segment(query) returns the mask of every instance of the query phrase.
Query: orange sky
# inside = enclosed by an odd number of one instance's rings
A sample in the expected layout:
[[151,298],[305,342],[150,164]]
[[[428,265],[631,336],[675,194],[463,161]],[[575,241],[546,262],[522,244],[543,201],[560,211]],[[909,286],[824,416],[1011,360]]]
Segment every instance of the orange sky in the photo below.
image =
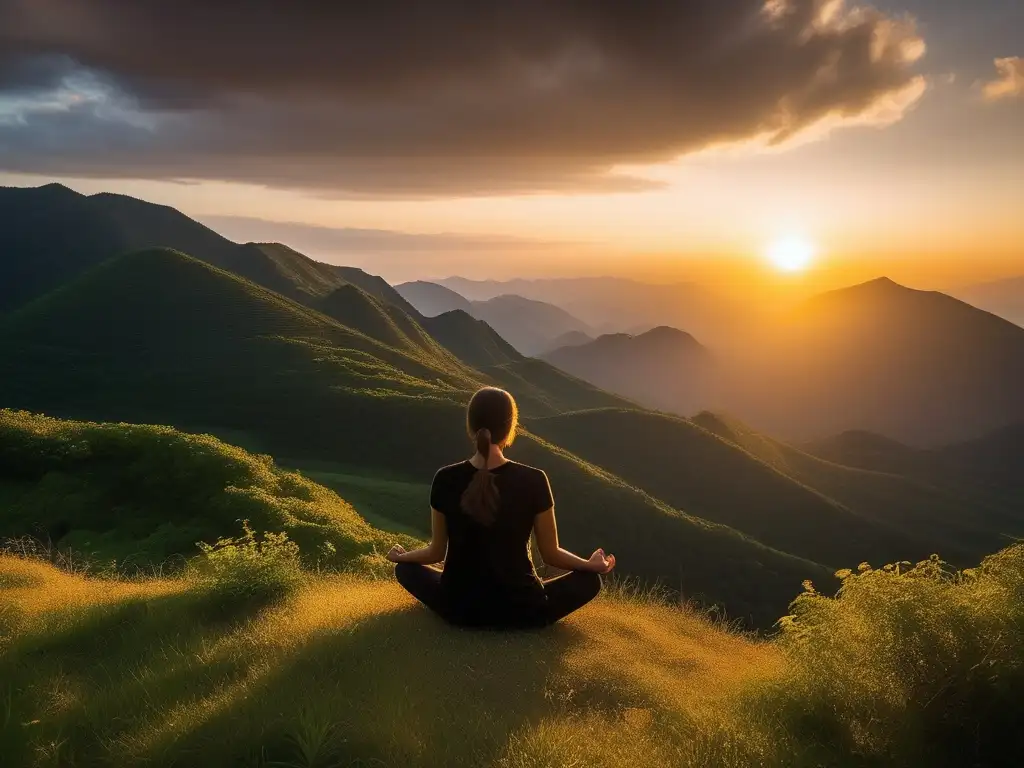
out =
[[[984,0],[970,7],[950,0],[881,0],[885,13],[915,13],[922,40],[907,48],[905,59],[916,67],[906,86],[854,115],[831,115],[774,148],[749,137],[741,143],[691,151],[676,161],[627,168],[630,176],[661,184],[659,188],[637,191],[543,194],[439,194],[414,200],[370,194],[356,196],[206,179],[181,183],[99,171],[94,178],[56,177],[81,192],[116,191],[171,205],[237,239],[280,239],[317,258],[363,267],[392,281],[460,275],[476,278],[496,278],[612,274],[654,281],[699,279],[742,293],[753,287],[795,294],[886,276],[916,287],[943,288],[1024,273],[1024,215],[1020,215],[1024,170],[1024,65],[1007,46],[1019,40],[1024,13],[1010,5]],[[408,251],[401,246],[356,250],[306,245],[277,236],[271,223],[518,239],[516,245],[481,248],[446,248],[443,236],[431,248]],[[794,236],[815,244],[816,261],[806,273],[787,276],[768,266],[765,256],[774,242]],[[0,184],[33,185],[55,180],[52,174],[0,173]],[[13,101],[7,123],[0,97],[0,129],[16,130],[22,107]],[[262,218],[258,233],[252,223],[223,217]],[[85,91],[87,99],[107,98],[101,92]],[[39,109],[65,109],[48,103]]]

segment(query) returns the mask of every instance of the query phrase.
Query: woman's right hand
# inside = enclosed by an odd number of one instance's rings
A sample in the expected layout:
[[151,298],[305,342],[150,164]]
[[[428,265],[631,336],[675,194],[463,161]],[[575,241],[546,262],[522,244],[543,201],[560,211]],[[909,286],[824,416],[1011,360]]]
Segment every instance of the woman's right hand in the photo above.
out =
[[615,566],[616,560],[614,555],[606,555],[603,549],[597,549],[591,556],[588,561],[588,569],[595,572],[603,575],[609,573]]
[[401,555],[406,554],[406,550],[400,545],[394,545],[385,557],[393,563],[397,563],[401,562]]

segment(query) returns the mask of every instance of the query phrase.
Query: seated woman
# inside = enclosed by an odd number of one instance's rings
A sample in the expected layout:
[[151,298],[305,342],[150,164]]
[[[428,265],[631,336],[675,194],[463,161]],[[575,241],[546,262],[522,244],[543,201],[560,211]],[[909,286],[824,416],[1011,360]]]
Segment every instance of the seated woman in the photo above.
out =
[[[473,396],[468,406],[467,425],[477,453],[469,460],[440,469],[434,477],[430,496],[432,537],[427,547],[408,552],[398,545],[389,552],[388,559],[396,563],[396,579],[412,595],[449,622],[457,625],[496,628],[530,628],[552,624],[592,600],[601,591],[601,575],[611,572],[616,559],[599,548],[587,561],[559,547],[552,495],[545,472],[504,458],[503,450],[514,440],[518,418],[517,407],[510,393],[494,388],[483,388]],[[540,554],[546,564],[571,573],[543,582],[538,578],[529,555],[530,532],[535,533]],[[444,561],[443,572],[426,567]]]

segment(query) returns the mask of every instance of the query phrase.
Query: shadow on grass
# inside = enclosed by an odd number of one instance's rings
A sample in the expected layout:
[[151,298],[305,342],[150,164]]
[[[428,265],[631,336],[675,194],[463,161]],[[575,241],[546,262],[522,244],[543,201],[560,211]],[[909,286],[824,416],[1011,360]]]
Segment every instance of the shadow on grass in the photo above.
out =
[[504,747],[510,733],[556,709],[565,695],[563,656],[584,639],[578,630],[563,624],[541,631],[515,634],[451,629],[418,606],[370,617],[350,627],[311,636],[245,692],[245,696],[225,707],[180,739],[178,756],[194,765],[221,764],[257,748],[263,760],[305,764],[475,765],[488,763]]
[[251,606],[225,617],[207,594],[186,592],[93,608],[68,615],[16,641],[0,658],[0,699],[13,702],[0,708],[0,744],[6,755],[35,756],[29,764],[121,765],[142,761],[150,765],[224,766],[243,765],[475,765],[489,762],[504,748],[511,733],[569,705],[614,709],[616,700],[598,685],[591,690],[570,689],[563,657],[586,638],[570,624],[524,633],[476,632],[451,628],[418,606],[371,615],[361,620],[292,637],[266,637],[267,627]]

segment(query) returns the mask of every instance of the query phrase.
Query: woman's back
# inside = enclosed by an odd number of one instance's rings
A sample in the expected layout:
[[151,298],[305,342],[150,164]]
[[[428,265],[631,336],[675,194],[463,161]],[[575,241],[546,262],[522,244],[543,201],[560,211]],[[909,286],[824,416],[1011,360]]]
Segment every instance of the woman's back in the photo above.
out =
[[516,600],[527,599],[538,592],[540,586],[529,555],[529,542],[536,515],[551,509],[553,502],[547,477],[543,471],[510,460],[490,470],[498,492],[498,505],[492,521],[482,523],[463,509],[462,497],[478,470],[469,460],[440,469],[436,474],[431,489],[430,504],[446,518],[449,541],[442,579],[446,587],[459,592],[497,591],[497,596]]
[[[601,589],[601,575],[614,569],[615,558],[597,549],[587,561],[559,546],[552,495],[546,474],[537,469],[505,459],[503,452],[515,438],[519,411],[510,393],[487,386],[474,394],[467,409],[467,431],[477,451],[471,460],[441,468],[436,474],[431,488],[431,540],[425,547],[409,552],[396,545],[387,555],[396,565],[396,578],[407,591],[447,620],[460,625],[511,628],[536,627],[554,623],[593,599]],[[540,551],[546,563],[570,573],[542,583],[537,577],[529,555],[530,532],[535,533]],[[444,561],[443,572],[427,567]]]

